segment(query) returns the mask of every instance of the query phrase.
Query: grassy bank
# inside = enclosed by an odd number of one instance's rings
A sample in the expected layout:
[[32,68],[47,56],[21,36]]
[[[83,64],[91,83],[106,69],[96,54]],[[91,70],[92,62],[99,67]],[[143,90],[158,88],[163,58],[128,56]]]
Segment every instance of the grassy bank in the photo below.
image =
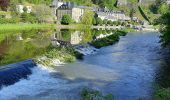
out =
[[0,24],[0,31],[16,31],[25,30],[38,29],[47,29],[52,28],[55,26],[52,24]]
[[120,36],[124,36],[128,33],[125,31],[115,31],[115,33],[111,35],[104,38],[98,39],[97,40],[92,42],[91,45],[95,47],[96,48],[100,48],[106,46],[112,45],[117,42],[119,41]]

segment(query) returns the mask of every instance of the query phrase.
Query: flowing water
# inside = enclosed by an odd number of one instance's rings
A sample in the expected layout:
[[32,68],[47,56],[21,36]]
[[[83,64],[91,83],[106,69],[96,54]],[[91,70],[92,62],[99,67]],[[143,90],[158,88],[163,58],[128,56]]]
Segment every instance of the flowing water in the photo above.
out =
[[84,60],[58,66],[54,70],[40,65],[34,66],[34,64],[30,65],[35,67],[28,68],[32,71],[29,73],[27,78],[22,78],[17,82],[13,85],[3,86],[0,91],[0,100],[80,100],[80,92],[82,88],[87,87],[99,90],[105,94],[110,93],[114,94],[115,100],[138,100],[140,97],[143,100],[152,100],[152,96],[153,92],[154,84],[157,72],[160,66],[160,53],[159,34],[150,32],[146,33],[128,33],[126,37],[122,37],[118,43],[111,46],[101,48],[95,54],[89,55],[84,56]]

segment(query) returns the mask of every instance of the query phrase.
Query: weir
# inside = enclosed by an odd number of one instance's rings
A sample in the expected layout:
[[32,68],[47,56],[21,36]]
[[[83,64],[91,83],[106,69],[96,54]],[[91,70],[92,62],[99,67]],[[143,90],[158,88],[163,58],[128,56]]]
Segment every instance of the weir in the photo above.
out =
[[33,60],[30,59],[28,60],[16,63],[3,66],[0,66],[0,88],[1,90],[2,86],[6,86],[11,85],[19,81],[20,79],[27,78],[27,76],[31,74],[32,72],[31,73],[31,68],[35,67],[36,65]]

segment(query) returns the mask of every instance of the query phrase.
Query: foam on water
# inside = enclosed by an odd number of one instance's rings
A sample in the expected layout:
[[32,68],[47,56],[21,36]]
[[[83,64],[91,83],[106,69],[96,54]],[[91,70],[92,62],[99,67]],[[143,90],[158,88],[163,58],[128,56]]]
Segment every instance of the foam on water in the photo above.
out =
[[[2,89],[0,92],[0,100],[9,100],[13,98],[17,98],[19,96],[25,95],[29,95],[31,96],[36,95],[42,92],[46,92],[44,90],[47,89],[53,89],[55,85],[56,88],[56,85],[60,83],[61,84],[65,83],[66,81],[58,79],[57,80],[50,76],[50,72],[54,72],[53,71],[52,69],[48,69],[45,67],[41,65],[38,65],[38,66],[32,69],[32,74],[27,78],[29,79],[23,79],[13,85],[8,86],[3,88]],[[43,86],[43,90],[42,89]]]

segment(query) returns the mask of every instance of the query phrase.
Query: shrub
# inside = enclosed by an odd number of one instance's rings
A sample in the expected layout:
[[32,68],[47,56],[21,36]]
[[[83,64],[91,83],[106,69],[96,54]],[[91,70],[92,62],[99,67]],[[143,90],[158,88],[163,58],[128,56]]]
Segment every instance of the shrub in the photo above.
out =
[[96,19],[96,24],[98,25],[102,25],[103,23],[102,19],[98,17]]
[[72,20],[70,16],[71,15],[64,15],[61,20],[61,24],[65,25],[69,25],[70,24]]
[[112,25],[112,21],[110,20],[108,21],[107,22],[108,25]]
[[0,24],[6,24],[10,23],[11,24],[19,23],[19,18],[9,18],[11,19],[4,18],[0,18]]
[[93,22],[92,20],[93,25],[97,25],[96,18],[93,18]]
[[109,20],[105,19],[103,20],[103,24],[105,24],[106,25],[108,21]]

